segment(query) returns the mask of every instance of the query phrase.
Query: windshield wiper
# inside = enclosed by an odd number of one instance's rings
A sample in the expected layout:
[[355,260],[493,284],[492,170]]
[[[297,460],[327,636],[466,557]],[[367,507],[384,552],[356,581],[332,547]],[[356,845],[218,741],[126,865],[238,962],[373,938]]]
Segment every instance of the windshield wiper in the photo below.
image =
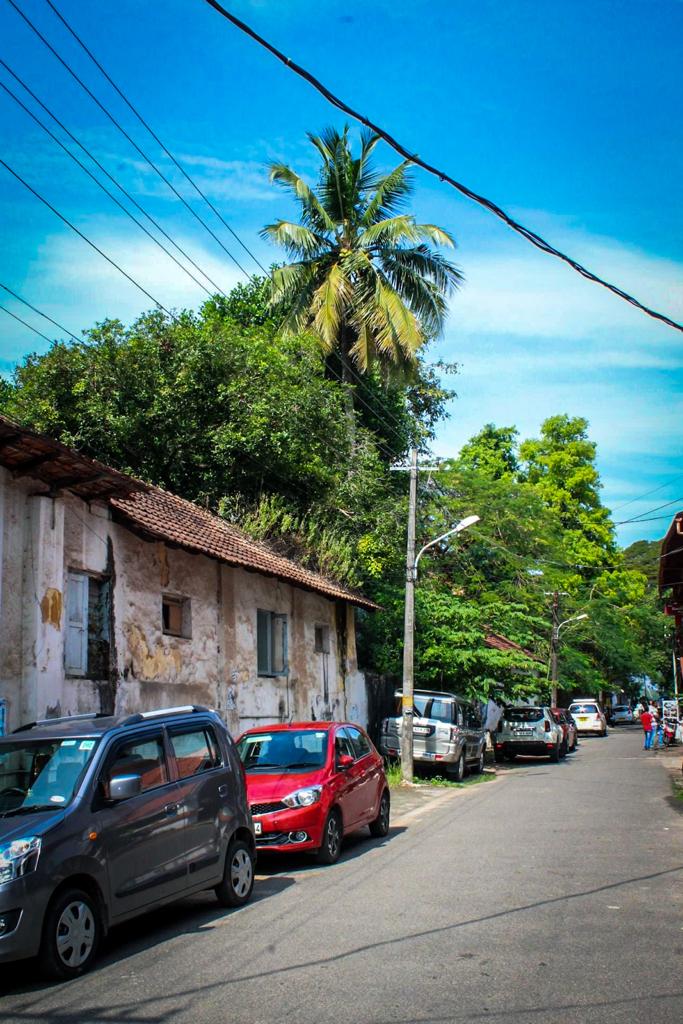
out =
[[51,804],[37,804],[25,805],[26,804],[0,813],[1,817],[6,817],[18,815],[26,813],[39,812],[61,809],[61,805]]

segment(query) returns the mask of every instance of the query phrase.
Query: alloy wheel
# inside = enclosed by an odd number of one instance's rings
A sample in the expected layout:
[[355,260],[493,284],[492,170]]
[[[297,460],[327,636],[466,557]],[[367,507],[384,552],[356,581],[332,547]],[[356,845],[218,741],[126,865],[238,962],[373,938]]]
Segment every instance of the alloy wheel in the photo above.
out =
[[248,853],[245,849],[240,848],[236,850],[231,862],[230,877],[232,886],[237,896],[243,898],[249,891],[252,883],[253,871],[252,861]]

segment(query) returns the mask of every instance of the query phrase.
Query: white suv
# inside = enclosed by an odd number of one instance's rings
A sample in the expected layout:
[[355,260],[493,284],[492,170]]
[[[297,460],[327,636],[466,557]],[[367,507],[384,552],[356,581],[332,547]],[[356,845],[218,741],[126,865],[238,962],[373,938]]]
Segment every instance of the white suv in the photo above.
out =
[[607,722],[603,712],[595,699],[588,698],[572,701],[569,710],[575,720],[579,734],[584,733],[596,733],[603,737],[607,736]]
[[549,707],[529,705],[506,706],[495,736],[494,747],[496,761],[507,759],[512,760],[518,755],[546,756],[556,763],[567,753],[563,743],[564,736],[561,724],[555,720]]

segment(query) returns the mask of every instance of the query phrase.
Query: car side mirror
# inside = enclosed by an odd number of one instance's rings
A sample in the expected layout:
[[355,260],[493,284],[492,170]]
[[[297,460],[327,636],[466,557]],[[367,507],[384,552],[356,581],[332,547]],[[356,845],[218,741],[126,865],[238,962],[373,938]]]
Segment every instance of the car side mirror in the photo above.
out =
[[110,781],[109,786],[109,799],[116,802],[129,799],[137,795],[141,792],[142,776],[135,774],[130,774],[113,777]]
[[352,766],[354,762],[354,758],[347,754],[343,754],[339,756],[337,764],[338,770],[343,771],[348,770]]

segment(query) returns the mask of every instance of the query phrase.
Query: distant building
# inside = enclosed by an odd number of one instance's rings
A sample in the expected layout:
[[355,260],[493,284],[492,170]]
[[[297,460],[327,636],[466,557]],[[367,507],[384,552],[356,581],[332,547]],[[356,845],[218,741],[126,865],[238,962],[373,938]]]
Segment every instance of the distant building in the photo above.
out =
[[683,696],[683,524],[683,511],[675,515],[662,542],[659,565],[659,591],[665,601],[665,611],[674,618],[674,637],[673,664],[678,692]]
[[8,731],[29,720],[94,711],[122,713],[192,703],[211,705],[222,713],[233,733],[260,722],[296,719],[368,719],[365,679],[356,664],[355,607],[374,609],[375,604],[253,541],[215,515],[183,499],[118,472],[53,440],[0,417],[0,724]]

